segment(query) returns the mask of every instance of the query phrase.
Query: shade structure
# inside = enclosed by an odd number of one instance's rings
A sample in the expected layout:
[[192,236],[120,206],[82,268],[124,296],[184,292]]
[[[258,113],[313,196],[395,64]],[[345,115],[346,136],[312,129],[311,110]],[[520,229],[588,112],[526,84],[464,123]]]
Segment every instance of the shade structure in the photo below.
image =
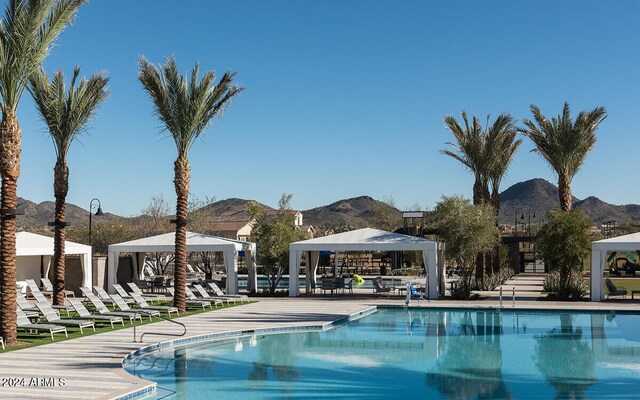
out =
[[[255,259],[256,243],[233,240],[199,233],[187,232],[186,247],[187,252],[222,252],[227,276],[226,284],[227,294],[238,294],[238,281],[237,276],[239,251],[245,251],[249,273],[247,284],[247,290],[256,290],[257,282]],[[112,285],[115,283],[120,253],[131,253],[135,261],[133,265],[141,265],[139,259],[144,259],[143,254],[149,252],[162,252],[173,253],[175,249],[175,232],[168,233],[135,240],[111,245],[108,246],[108,263],[107,290],[112,291]]]
[[611,251],[636,251],[640,250],[640,232],[631,234],[620,236],[592,242],[591,269],[591,301],[602,301],[605,297],[603,278],[603,274],[607,259],[607,253]]
[[318,255],[320,251],[418,251],[422,252],[425,263],[426,283],[425,281],[426,294],[428,298],[435,299],[444,295],[444,279],[443,275],[444,265],[444,244],[431,240],[369,228],[352,231],[291,243],[289,247],[290,252],[289,273],[289,292],[291,297],[299,296],[299,276],[301,259],[303,252],[308,252],[307,283],[307,290],[311,280],[315,279],[315,272],[318,262]]
[[[17,280],[34,279],[39,282],[41,277],[47,277],[51,264],[51,259],[54,254],[54,238],[27,232],[18,232],[16,235],[16,252]],[[65,255],[80,255],[82,275],[82,286],[91,286],[92,282],[91,247],[89,246],[69,241],[65,241]]]

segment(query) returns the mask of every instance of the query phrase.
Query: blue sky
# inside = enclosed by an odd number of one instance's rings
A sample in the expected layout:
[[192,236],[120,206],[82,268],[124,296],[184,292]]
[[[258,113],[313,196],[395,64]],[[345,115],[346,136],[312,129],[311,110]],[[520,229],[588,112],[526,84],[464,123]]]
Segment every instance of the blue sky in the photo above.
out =
[[[546,115],[557,115],[567,100],[575,112],[605,105],[609,114],[598,132],[598,144],[573,182],[573,194],[580,199],[592,194],[614,204],[640,203],[640,186],[633,174],[639,163],[640,138],[636,118],[640,113],[640,1],[385,1],[325,0],[321,1],[93,0],[82,8],[75,24],[62,34],[44,65],[49,72],[62,68],[68,75],[77,63],[85,75],[104,69],[110,78],[111,95],[69,154],[70,188],[67,201],[88,209],[90,199],[98,196],[105,211],[127,216],[139,214],[154,195],[174,202],[173,165],[176,154],[175,143],[165,135],[137,78],[137,57],[143,55],[157,65],[173,54],[186,74],[198,60],[203,70],[237,71],[237,82],[246,88],[220,120],[215,121],[191,152],[191,193],[200,198],[249,198],[274,206],[282,193],[292,193],[294,208],[306,209],[365,194],[379,199],[393,197],[397,206],[432,208],[442,195],[462,194],[471,197],[472,176],[453,160],[438,153],[452,137],[443,124],[444,115],[458,115],[463,109],[482,118],[507,111],[520,121],[530,117],[529,104],[537,104]],[[19,196],[35,201],[53,200],[54,150],[28,94],[24,95],[18,114],[23,134]],[[503,190],[514,183],[533,178],[557,181],[551,170],[532,149],[527,138],[503,182]]]

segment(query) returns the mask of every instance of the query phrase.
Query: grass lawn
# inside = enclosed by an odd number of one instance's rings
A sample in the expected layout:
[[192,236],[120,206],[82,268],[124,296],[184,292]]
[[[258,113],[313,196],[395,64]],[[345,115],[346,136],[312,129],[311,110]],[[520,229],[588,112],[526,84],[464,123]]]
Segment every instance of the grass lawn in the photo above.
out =
[[[53,342],[49,333],[32,334],[18,328],[17,338],[18,342],[22,342],[21,344],[10,346],[6,346],[5,350],[0,349],[0,354],[11,351],[68,340],[80,337],[87,336],[112,331],[110,324],[97,323],[95,332],[90,328],[84,328],[84,334],[81,334],[79,328],[67,327],[68,338],[65,338],[64,333],[55,333]],[[201,308],[189,310],[178,317],[174,317],[170,319],[177,319],[206,312],[211,312],[223,309],[242,305],[242,303],[219,306],[212,310],[208,309],[204,310]],[[152,321],[145,315],[143,315],[143,323],[137,321],[136,326],[140,326],[159,322],[163,321],[154,317]],[[114,330],[130,328],[133,326],[126,317],[124,327],[120,324],[114,324]],[[161,305],[173,305],[170,300],[165,302],[160,302]],[[161,316],[166,317],[164,313]],[[73,315],[69,318],[73,319]]]

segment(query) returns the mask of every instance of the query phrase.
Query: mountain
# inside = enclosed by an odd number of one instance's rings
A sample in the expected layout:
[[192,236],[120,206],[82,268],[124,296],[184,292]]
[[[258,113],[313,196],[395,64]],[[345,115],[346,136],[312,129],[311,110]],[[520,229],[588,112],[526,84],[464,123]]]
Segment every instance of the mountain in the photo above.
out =
[[[548,212],[559,206],[558,193],[558,188],[544,179],[534,179],[523,182],[517,183],[507,189],[500,194],[501,204],[499,215],[499,224],[513,225],[517,218],[519,222],[529,222],[529,214],[531,214],[531,223],[536,223],[547,219]],[[607,203],[593,196],[581,200],[573,197],[573,204],[574,208],[583,210],[597,224],[612,220],[618,223],[622,223],[634,220],[640,222],[640,205],[615,205]],[[520,218],[524,215],[524,221]]]
[[367,226],[373,215],[373,211],[375,207],[389,208],[387,211],[401,215],[400,211],[368,196],[361,196],[353,198],[340,200],[329,205],[302,211],[304,223],[316,226],[321,226],[330,227],[339,226],[360,227]]
[[[501,204],[499,223],[505,225],[513,225],[515,221],[528,223],[531,216],[531,224],[546,220],[548,212],[559,205],[558,190],[556,186],[543,179],[534,179],[514,184],[500,194]],[[400,216],[400,211],[368,196],[362,196],[353,198],[340,200],[326,206],[318,207],[302,211],[304,224],[325,227],[335,227],[346,226],[355,228],[369,225],[376,208],[383,214]],[[630,221],[640,221],[640,205],[635,204],[625,205],[615,205],[607,203],[593,196],[581,200],[574,197],[574,207],[584,210],[597,224],[613,220],[619,224]],[[18,198],[18,207],[24,210],[25,214],[18,216],[18,228],[47,228],[47,224],[54,219],[54,202],[46,201],[38,204],[22,198]],[[191,213],[212,212],[219,221],[233,221],[246,218],[246,204],[251,200],[231,198],[212,203]],[[71,225],[88,225],[88,211],[73,204],[66,204],[66,220]],[[105,212],[105,216],[98,217],[93,222],[116,221],[125,221],[129,219]],[[267,212],[275,209],[263,204]],[[140,216],[133,219],[145,218]],[[520,219],[524,214],[524,220]]]

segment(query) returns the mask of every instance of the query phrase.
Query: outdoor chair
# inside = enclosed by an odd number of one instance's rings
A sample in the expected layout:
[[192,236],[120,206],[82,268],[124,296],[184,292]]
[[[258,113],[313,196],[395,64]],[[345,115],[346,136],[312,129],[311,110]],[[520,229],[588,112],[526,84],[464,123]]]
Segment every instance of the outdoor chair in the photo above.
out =
[[83,328],[87,327],[91,327],[95,332],[95,326],[93,321],[89,321],[76,319],[60,319],[57,313],[47,302],[46,304],[40,303],[36,303],[36,305],[40,310],[44,318],[48,323],[52,323],[56,325],[69,326],[78,327],[83,335]]
[[615,296],[623,296],[623,299],[626,298],[627,293],[628,293],[626,289],[622,288],[618,289],[612,281],[608,278],[605,281],[605,283],[609,292],[608,297]]
[[160,311],[149,308],[145,308],[141,307],[134,309],[132,309],[122,297],[117,294],[112,294],[111,297],[113,299],[114,303],[121,311],[126,312],[139,312],[141,311],[148,315],[151,321],[153,316],[161,317]]
[[149,293],[144,293],[135,282],[129,282],[127,284],[131,290],[131,291],[139,294],[144,298],[150,301],[156,301],[165,300],[168,298],[167,297],[161,294]]
[[95,323],[110,323],[112,329],[114,329],[114,322],[120,322],[124,327],[124,321],[123,316],[110,315],[92,314],[88,311],[86,307],[82,304],[81,300],[73,298],[74,299],[69,299],[70,304],[75,310],[78,316],[76,318],[82,319],[91,320]]
[[17,305],[27,316],[28,317],[35,317],[39,316],[39,312],[38,308],[31,304],[29,302],[22,294],[17,294],[16,298],[17,304]]
[[[53,294],[54,290],[53,286],[51,282],[48,278],[41,278],[41,281],[43,285],[44,289],[44,293],[45,293],[49,292]],[[75,292],[72,290],[64,290],[65,297],[74,297],[75,299]]]
[[193,288],[199,293],[202,298],[206,299],[219,300],[223,302],[226,301],[228,306],[232,301],[235,305],[237,301],[233,298],[228,297],[224,296],[210,296],[209,294],[201,285],[197,284],[192,284]]
[[0,336],[0,343],[2,347],[3,350],[5,350],[5,345],[4,340],[2,336]]
[[379,276],[373,279],[373,286],[374,286],[373,290],[374,294],[385,293],[388,295],[394,290],[394,288],[386,285],[383,280],[382,277]]
[[58,325],[52,324],[31,323],[31,322],[24,312],[17,307],[17,326],[19,329],[23,329],[29,332],[49,332],[53,341],[54,339],[53,333],[56,333],[63,332],[67,338],[68,336],[66,327]]
[[37,303],[47,304],[51,307],[56,310],[64,310],[67,314],[67,316],[70,316],[70,311],[74,311],[72,307],[68,305],[51,305],[45,296],[40,290],[34,280],[30,279],[26,280],[32,295],[35,299]]
[[354,279],[352,278],[344,278],[343,291],[349,291],[352,295],[353,291],[353,285]]
[[[206,300],[200,299],[192,300],[194,299],[187,299],[186,302],[186,306],[192,308],[196,307],[197,308],[202,307],[204,311],[208,306],[212,310],[212,307],[211,302]],[[168,292],[173,296],[174,295],[174,291],[173,287],[167,287]]]
[[143,323],[142,313],[134,311],[113,311],[109,310],[107,306],[92,292],[91,288],[81,287],[80,289],[83,293],[85,297],[91,304],[100,315],[107,315],[125,317],[129,318],[129,319],[132,324],[137,317]]
[[321,289],[324,294],[327,290],[330,291],[333,295],[333,291],[337,289],[335,282],[332,278],[324,278],[322,279],[321,280]]
[[420,305],[420,301],[423,300],[427,300],[424,296],[424,295],[416,291],[415,287],[410,283],[408,283],[409,289],[410,299],[419,301],[418,302],[418,305]]
[[212,297],[203,298],[199,298],[191,291],[189,287],[185,285],[185,291],[186,295],[189,300],[204,300],[209,302],[216,306],[217,309],[218,305],[223,305],[223,304],[222,300],[216,299]]
[[179,316],[179,311],[177,307],[171,306],[162,306],[158,305],[154,306],[150,306],[142,296],[137,293],[133,292],[132,291],[131,295],[135,301],[142,309],[149,310],[156,310],[160,312],[166,312],[170,318],[172,312]]
[[51,297],[53,293],[53,291],[41,290],[37,283],[36,283],[34,279],[25,279],[25,283],[26,282],[31,293],[35,292],[39,292],[45,296],[47,296]]
[[208,282],[207,284],[213,291],[216,296],[232,298],[240,299],[242,303],[243,302],[249,302],[249,297],[245,295],[235,294],[225,294],[215,282]]
[[[106,302],[111,301],[113,301],[113,296],[107,293],[102,287],[98,286],[94,286],[93,288],[101,299],[102,300]],[[135,303],[132,297],[128,295],[124,296],[119,295],[126,303],[130,304]]]

